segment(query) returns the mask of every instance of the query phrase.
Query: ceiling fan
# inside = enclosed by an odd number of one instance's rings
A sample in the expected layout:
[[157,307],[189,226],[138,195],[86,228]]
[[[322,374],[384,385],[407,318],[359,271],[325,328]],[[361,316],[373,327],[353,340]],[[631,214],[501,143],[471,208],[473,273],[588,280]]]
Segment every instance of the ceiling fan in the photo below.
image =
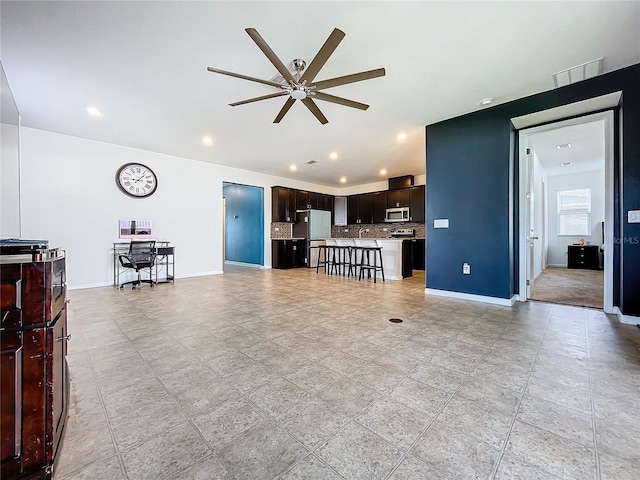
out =
[[323,125],[329,122],[313,100],[321,100],[363,110],[368,109],[369,105],[328,94],[320,91],[329,88],[379,77],[385,76],[385,68],[380,68],[320,81],[314,82],[316,76],[345,36],[344,32],[335,28],[306,69],[305,60],[295,59],[291,62],[295,73],[290,72],[276,55],[259,33],[253,28],[244,29],[279,72],[283,79],[281,83],[271,80],[265,80],[219,69],[208,67],[208,71],[264,84],[277,88],[278,92],[233,103],[229,106],[236,106],[282,96],[289,96],[273,123],[279,123],[297,99],[300,100]]

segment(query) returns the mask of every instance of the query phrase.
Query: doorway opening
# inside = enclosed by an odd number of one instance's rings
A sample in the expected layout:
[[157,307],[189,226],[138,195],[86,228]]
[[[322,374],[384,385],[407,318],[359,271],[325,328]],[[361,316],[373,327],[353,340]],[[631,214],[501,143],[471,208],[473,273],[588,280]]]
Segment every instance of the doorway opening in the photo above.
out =
[[520,213],[520,300],[533,300],[603,309],[608,313],[613,312],[613,267],[611,241],[613,237],[613,111],[609,110],[519,131]]
[[223,260],[223,271],[229,265],[252,267],[260,267],[264,265],[264,191],[262,187],[223,182]]

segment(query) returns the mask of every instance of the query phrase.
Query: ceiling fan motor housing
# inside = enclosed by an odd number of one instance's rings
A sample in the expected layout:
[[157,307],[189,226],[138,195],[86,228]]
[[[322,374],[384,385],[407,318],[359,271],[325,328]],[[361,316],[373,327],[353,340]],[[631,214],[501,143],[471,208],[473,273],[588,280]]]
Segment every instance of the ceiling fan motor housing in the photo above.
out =
[[306,98],[308,94],[307,89],[307,88],[301,85],[297,85],[292,88],[290,95],[291,97],[297,100],[302,100]]

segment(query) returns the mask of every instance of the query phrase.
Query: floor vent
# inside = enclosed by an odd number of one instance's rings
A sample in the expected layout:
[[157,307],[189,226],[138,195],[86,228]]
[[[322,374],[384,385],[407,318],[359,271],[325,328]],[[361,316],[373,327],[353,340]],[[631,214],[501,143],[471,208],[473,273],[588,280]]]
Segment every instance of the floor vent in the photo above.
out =
[[396,318],[393,318],[389,319],[390,322],[395,323],[402,323],[403,321],[402,319]]

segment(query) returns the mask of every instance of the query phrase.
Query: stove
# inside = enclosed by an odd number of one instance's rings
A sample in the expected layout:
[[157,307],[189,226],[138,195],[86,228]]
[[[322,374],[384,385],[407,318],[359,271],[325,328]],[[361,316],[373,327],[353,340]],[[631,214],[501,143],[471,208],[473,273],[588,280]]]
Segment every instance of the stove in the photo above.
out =
[[390,233],[391,238],[411,237],[415,237],[415,230],[413,229],[396,229]]

